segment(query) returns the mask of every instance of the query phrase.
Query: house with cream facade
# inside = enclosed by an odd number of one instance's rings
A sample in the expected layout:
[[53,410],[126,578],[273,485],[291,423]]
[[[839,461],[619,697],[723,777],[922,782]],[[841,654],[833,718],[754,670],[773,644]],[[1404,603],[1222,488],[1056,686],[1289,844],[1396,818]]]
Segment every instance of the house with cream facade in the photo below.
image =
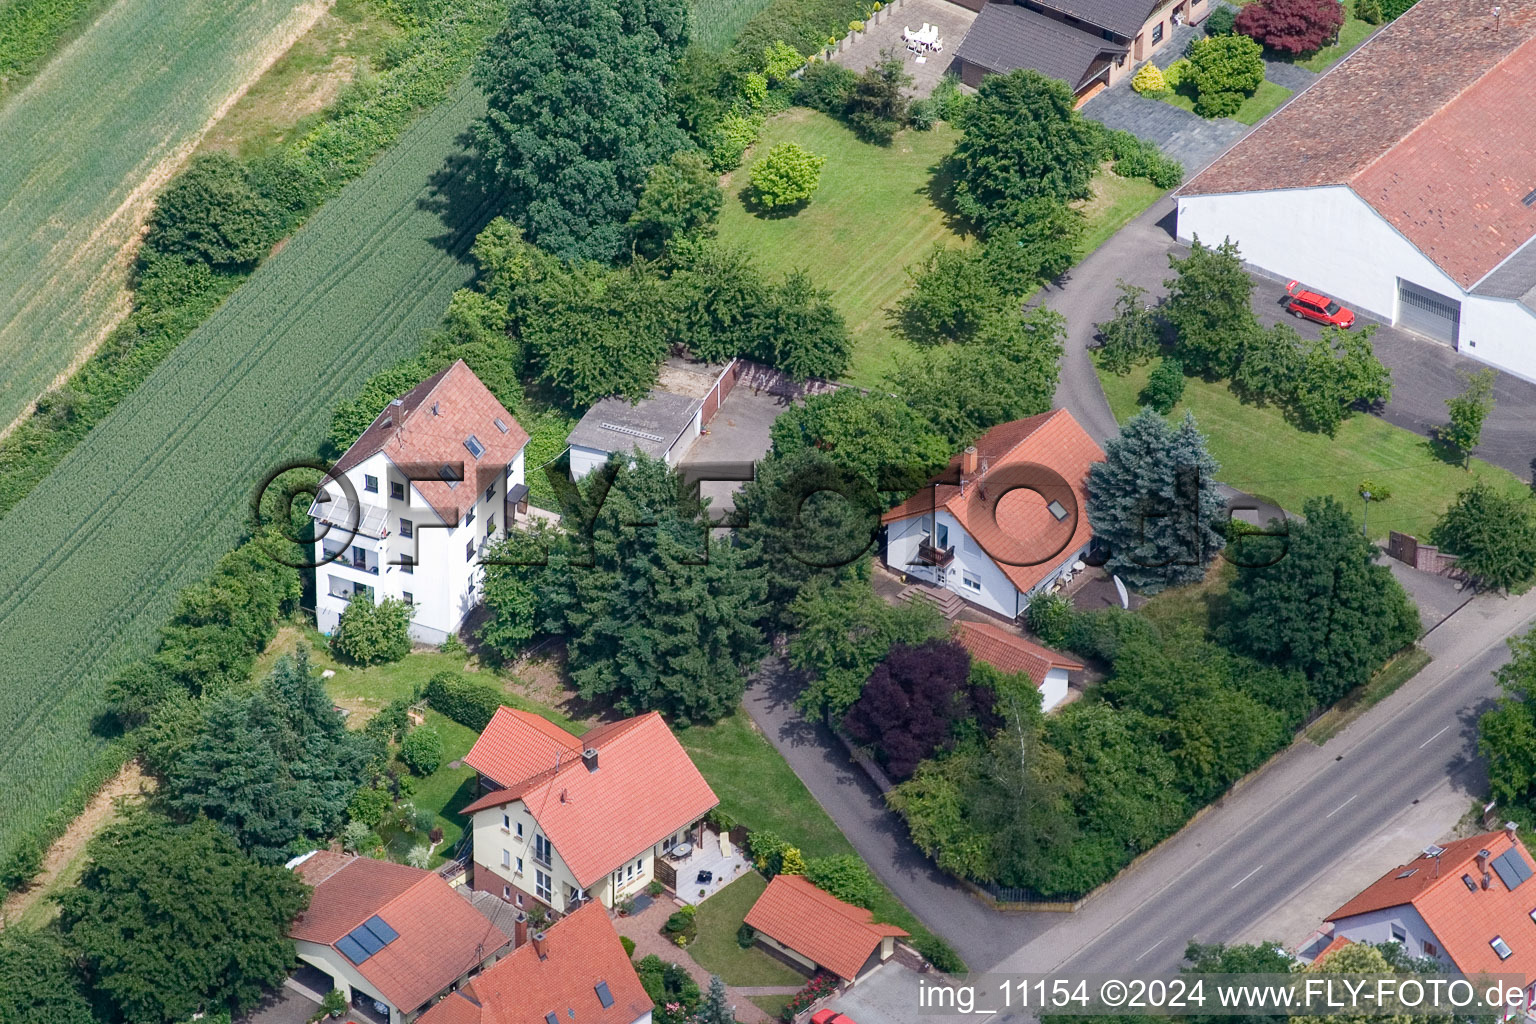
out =
[[480,599],[481,556],[527,509],[524,454],[529,435],[461,360],[389,403],[331,470],[309,512],[315,521],[315,584],[317,624],[322,633],[331,634],[350,601],[395,598],[411,606],[411,633],[418,642],[437,644],[454,634]]
[[656,877],[657,861],[682,844],[696,841],[703,818],[719,801],[657,712],[599,726],[579,737],[532,713],[502,706],[463,761],[480,775],[482,795],[461,811],[471,819],[474,889],[494,894],[522,909],[541,907],[562,915],[594,899],[608,908],[643,892]]

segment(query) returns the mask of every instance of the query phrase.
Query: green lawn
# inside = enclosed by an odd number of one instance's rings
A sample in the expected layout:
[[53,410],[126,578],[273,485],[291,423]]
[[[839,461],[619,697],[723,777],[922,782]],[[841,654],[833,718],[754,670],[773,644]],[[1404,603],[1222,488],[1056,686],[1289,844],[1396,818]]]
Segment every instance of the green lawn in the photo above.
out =
[[1091,253],[1164,194],[1165,190],[1142,178],[1123,178],[1108,171],[1107,166],[1093,180],[1094,197],[1077,205],[1088,219],[1080,250],[1083,257]]
[[[775,748],[754,726],[741,708],[735,714],[710,726],[693,726],[677,732],[678,738],[719,798],[721,810],[750,829],[769,829],[800,849],[807,858],[843,854],[858,854]],[[932,935],[883,885],[873,911],[877,920],[895,924],[909,931],[915,939]]]
[[[721,240],[750,250],[772,277],[801,268],[818,284],[830,290],[853,335],[856,350],[846,379],[860,385],[874,385],[894,366],[897,357],[914,351],[912,345],[891,330],[885,312],[907,288],[906,268],[920,261],[938,243],[960,243],[931,194],[938,164],[952,149],[958,133],[943,123],[930,132],[902,131],[888,148],[862,142],[841,122],[815,111],[797,107],[770,119],[758,144],[726,184],[727,198],[718,223]],[[760,217],[746,209],[741,196],[751,161],[777,143],[793,140],[826,159],[818,192],[804,209],[789,217]]]
[[[862,142],[840,121],[818,112],[796,107],[770,119],[757,146],[726,184],[727,198],[718,223],[721,240],[748,249],[772,276],[802,269],[818,284],[830,290],[853,335],[855,351],[845,380],[861,386],[875,386],[914,346],[891,328],[887,313],[908,287],[906,268],[919,262],[937,244],[965,244],[939,205],[948,182],[937,173],[940,162],[955,145],[957,131],[942,122],[931,132],[902,131],[888,148]],[[818,192],[801,212],[785,217],[759,217],[745,207],[741,194],[752,159],[779,142],[794,141],[827,159]],[[1090,218],[1083,252],[1091,251],[1163,193],[1142,179],[1121,179],[1106,171],[1095,179],[1096,198],[1083,205]]]
[[751,1002],[766,1013],[773,1020],[780,1020],[781,1013],[784,1008],[793,997],[793,994],[787,995],[757,995],[748,997]]
[[721,977],[730,986],[784,986],[801,984],[806,980],[803,975],[770,956],[756,945],[743,949],[736,937],[746,914],[766,888],[767,881],[755,871],[751,871],[699,905],[696,918],[697,937],[688,947],[689,954],[706,970]]
[[[1275,109],[1292,95],[1292,91],[1265,79],[1253,95],[1247,97],[1231,118],[1244,124],[1253,125]],[[1196,113],[1194,88],[1190,85],[1158,94],[1155,98],[1169,104]]]
[[[1478,477],[1514,492],[1526,486],[1510,472],[1475,459],[1469,472],[1438,458],[1427,440],[1370,415],[1356,414],[1342,424],[1335,438],[1302,431],[1286,422],[1278,410],[1241,403],[1225,384],[1188,378],[1183,401],[1172,412],[1176,418],[1191,410],[1210,441],[1210,451],[1221,465],[1220,478],[1232,486],[1298,513],[1308,496],[1334,494],[1358,517],[1363,504],[1356,490],[1367,479],[1391,488],[1392,498],[1371,507],[1369,521],[1371,537],[1381,539],[1392,529],[1424,538],[1455,495]],[[1116,416],[1122,423],[1138,410],[1137,396],[1150,370],[1144,365],[1122,378],[1100,370],[1100,382]]]
[[[443,841],[434,851],[433,864],[440,863],[453,852],[463,832],[465,819],[456,812],[474,799],[476,773],[466,766],[449,767],[466,755],[478,737],[474,731],[429,709],[425,714],[424,726],[436,730],[443,740],[443,761],[438,770],[426,778],[414,778],[415,791],[409,799],[415,808],[428,808],[437,814],[436,826],[443,829]],[[403,861],[411,849],[425,841],[419,834],[406,832],[396,825],[387,824],[381,831],[391,860]]]

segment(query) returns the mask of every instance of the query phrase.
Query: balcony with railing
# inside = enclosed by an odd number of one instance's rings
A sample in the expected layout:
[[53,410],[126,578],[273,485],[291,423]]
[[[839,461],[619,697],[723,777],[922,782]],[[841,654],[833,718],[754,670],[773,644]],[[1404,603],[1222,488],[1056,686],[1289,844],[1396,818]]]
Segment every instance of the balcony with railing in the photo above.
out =
[[380,572],[380,562],[378,553],[355,545],[349,549],[339,549],[322,545],[323,555],[327,566],[338,566],[377,576]]
[[947,566],[955,558],[955,547],[951,545],[944,547],[938,547],[926,539],[919,544],[917,551],[917,560],[919,564],[941,567]]

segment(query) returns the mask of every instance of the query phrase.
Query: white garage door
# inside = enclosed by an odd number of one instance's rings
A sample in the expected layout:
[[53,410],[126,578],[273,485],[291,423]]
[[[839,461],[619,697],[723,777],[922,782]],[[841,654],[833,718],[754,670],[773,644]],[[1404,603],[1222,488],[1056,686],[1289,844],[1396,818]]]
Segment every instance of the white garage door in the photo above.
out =
[[1399,278],[1399,311],[1396,325],[1456,347],[1459,331],[1460,301]]

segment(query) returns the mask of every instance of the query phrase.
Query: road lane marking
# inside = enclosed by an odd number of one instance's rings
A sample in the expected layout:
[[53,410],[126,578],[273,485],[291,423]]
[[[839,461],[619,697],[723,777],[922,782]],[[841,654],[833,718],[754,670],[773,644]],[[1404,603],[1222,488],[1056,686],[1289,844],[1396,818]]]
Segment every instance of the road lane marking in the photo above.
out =
[[1230,888],[1234,890],[1244,882],[1263,869],[1263,865],[1260,865],[1246,875]]
[[1352,796],[1326,815],[1325,818],[1330,818],[1340,810],[1341,810],[1351,802],[1358,797],[1358,793]]
[[1447,725],[1433,735],[1423,743],[1420,745],[1419,749],[1422,749],[1450,728],[1451,726]]
[[1133,962],[1137,962],[1143,958],[1164,941],[1165,940],[1160,939],[1150,946],[1135,958]]

